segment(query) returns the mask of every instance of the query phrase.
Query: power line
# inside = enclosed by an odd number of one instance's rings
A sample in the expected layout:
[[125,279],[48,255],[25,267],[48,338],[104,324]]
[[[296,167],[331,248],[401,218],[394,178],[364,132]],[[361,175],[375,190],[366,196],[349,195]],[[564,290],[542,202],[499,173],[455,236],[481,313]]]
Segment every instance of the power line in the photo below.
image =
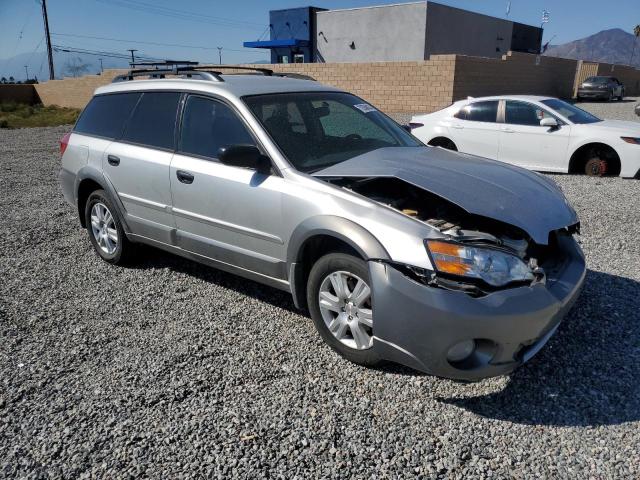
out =
[[[122,53],[108,51],[104,51],[92,50],[81,48],[68,46],[58,45],[52,45],[55,52],[75,53],[107,57],[112,58],[116,58],[126,60],[130,60],[130,55]],[[147,60],[152,61],[162,60],[162,59],[154,57],[143,55],[136,55],[136,58],[140,60]]]
[[195,12],[184,11],[134,0],[95,0],[101,3],[127,8],[141,12],[148,13],[189,21],[211,24],[219,26],[231,28],[252,29],[262,29],[265,25],[256,23],[213,16]]
[[[120,39],[108,37],[86,35],[63,33],[52,33],[53,36],[58,36],[93,39],[124,43],[145,44],[147,45],[164,46],[195,49],[210,50],[216,50],[218,47],[211,47],[195,45],[177,44],[138,40],[124,39]],[[234,49],[226,47],[222,47],[227,51],[231,51],[249,53],[261,53],[263,52],[252,51],[248,49]]]

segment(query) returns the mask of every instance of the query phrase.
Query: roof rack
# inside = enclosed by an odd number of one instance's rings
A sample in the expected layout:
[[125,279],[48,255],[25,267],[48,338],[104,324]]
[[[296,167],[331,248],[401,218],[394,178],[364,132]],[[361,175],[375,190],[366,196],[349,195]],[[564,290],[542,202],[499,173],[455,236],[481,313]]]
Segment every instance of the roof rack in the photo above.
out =
[[260,73],[265,76],[273,76],[294,78],[308,80],[315,80],[314,78],[301,74],[281,72],[277,73],[270,69],[261,67],[254,67],[223,65],[200,65],[198,62],[190,61],[165,60],[157,62],[147,62],[131,63],[132,69],[125,74],[117,76],[113,79],[112,83],[132,80],[137,77],[147,77],[151,79],[166,78],[166,75],[180,76],[184,78],[200,78],[198,79],[220,82],[224,82],[222,76],[223,70],[230,70],[249,71]]

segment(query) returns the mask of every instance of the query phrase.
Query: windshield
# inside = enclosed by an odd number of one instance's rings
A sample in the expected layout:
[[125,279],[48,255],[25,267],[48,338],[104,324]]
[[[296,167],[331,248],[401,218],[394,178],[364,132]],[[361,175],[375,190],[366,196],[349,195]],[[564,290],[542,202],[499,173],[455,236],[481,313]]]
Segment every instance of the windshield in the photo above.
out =
[[600,122],[602,120],[594,115],[573,105],[558,99],[548,99],[541,102],[569,120],[573,123],[578,124],[584,124]]
[[391,119],[358,97],[349,94],[337,92],[308,92],[304,93],[270,94],[244,97],[244,101],[294,167],[302,172],[313,172],[377,149],[388,147],[414,147],[423,145]]
[[606,77],[589,77],[583,82],[586,83],[605,84],[607,84],[610,78]]

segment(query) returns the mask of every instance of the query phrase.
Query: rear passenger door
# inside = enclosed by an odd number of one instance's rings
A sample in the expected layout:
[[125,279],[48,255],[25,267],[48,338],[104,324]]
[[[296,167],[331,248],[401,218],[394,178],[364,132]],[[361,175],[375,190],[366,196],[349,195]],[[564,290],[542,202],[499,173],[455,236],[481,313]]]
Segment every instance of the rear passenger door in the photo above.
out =
[[108,180],[112,183],[126,210],[127,222],[134,233],[155,240],[170,244],[172,243],[171,231],[175,228],[171,212],[170,165],[175,145],[175,130],[178,104],[182,93],[176,92],[152,92],[143,93],[131,115],[121,136],[106,149],[103,159],[103,171]]
[[278,279],[286,279],[284,242],[282,232],[282,214],[281,199],[284,179],[277,174],[265,175],[250,169],[224,165],[217,159],[219,147],[242,144],[258,145],[245,124],[232,106],[224,101],[205,96],[189,95],[184,103],[180,137],[176,153],[171,164],[170,178],[178,245],[183,249],[200,254],[218,261]]
[[490,100],[488,101],[479,101],[471,103],[462,108],[454,117],[451,127],[451,132],[455,143],[459,151],[492,159],[497,159],[500,139],[500,126],[497,122],[498,108],[499,104],[499,100]]

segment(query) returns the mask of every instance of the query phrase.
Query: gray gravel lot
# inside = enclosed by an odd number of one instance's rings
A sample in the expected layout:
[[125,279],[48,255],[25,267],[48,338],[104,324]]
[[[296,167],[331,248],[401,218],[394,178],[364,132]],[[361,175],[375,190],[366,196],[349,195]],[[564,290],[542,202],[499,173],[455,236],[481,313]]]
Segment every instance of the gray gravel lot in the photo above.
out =
[[[538,356],[511,375],[468,385],[434,378],[397,366],[372,371],[347,363],[323,344],[308,318],[295,311],[289,295],[155,250],[145,251],[134,268],[114,267],[99,260],[57,187],[58,140],[69,127],[0,131],[0,477],[146,477],[393,478],[513,478],[640,478],[640,217],[640,181],[553,175],[581,216],[589,272],[583,294],[554,337]],[[633,108],[633,103],[597,105],[605,109]]]

